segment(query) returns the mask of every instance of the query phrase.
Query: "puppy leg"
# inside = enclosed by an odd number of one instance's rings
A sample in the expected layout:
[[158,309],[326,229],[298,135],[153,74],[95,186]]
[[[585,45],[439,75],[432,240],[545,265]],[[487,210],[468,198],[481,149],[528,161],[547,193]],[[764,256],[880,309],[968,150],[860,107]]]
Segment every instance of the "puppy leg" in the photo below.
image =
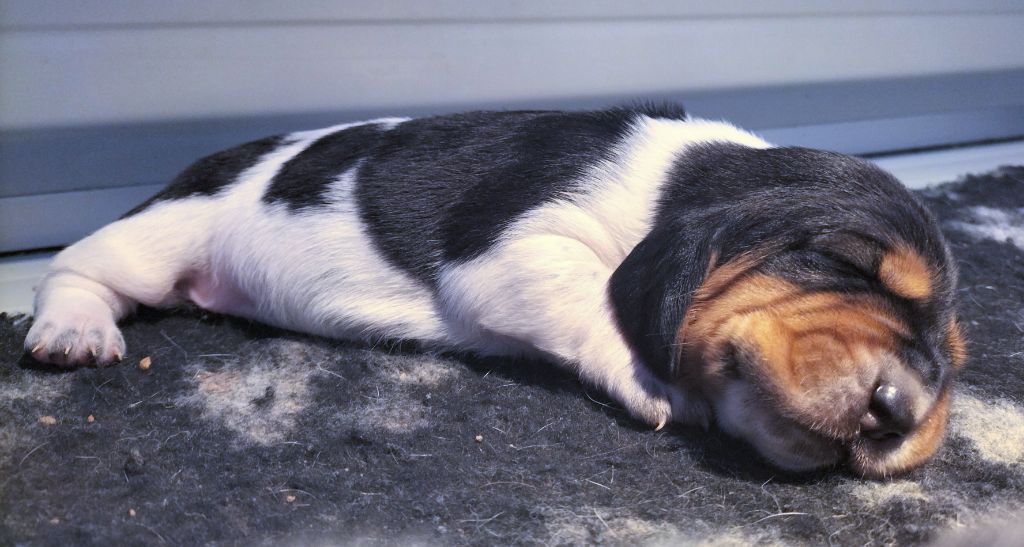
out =
[[207,242],[213,207],[212,198],[198,197],[155,204],[142,212],[109,225],[64,250],[56,256],[36,290],[34,322],[26,338],[25,347],[37,360],[68,366],[93,362],[103,365],[122,358],[125,353],[125,342],[115,322],[132,311],[139,302],[153,306],[172,304],[180,298],[175,286],[190,271],[203,269],[207,254]]
[[603,389],[626,408],[634,417],[659,428],[670,420],[699,425],[707,425],[709,411],[705,403],[684,394],[680,388],[660,380],[636,357],[619,331],[607,292],[608,281],[613,271],[588,246],[571,238],[549,235],[534,235],[504,243],[481,257],[442,272],[440,289],[448,310],[459,328],[453,329],[462,342],[486,353],[492,349],[477,341],[498,338],[512,339],[538,349],[572,366],[583,380]]

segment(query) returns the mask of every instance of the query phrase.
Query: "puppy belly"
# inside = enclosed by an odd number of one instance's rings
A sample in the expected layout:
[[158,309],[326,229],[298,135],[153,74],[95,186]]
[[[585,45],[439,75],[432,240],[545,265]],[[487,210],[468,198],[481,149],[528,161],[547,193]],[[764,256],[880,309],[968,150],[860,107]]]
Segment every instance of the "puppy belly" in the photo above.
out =
[[254,301],[233,282],[225,282],[222,277],[211,273],[190,276],[182,284],[181,289],[189,300],[202,308],[213,312],[239,316],[258,320],[258,311]]
[[[283,262],[270,250],[251,254],[245,271],[238,271],[237,264],[225,265],[224,269],[233,269],[238,279],[229,282],[200,280],[190,289],[189,296],[197,305],[216,312],[245,317],[282,328],[339,339],[371,340],[386,339],[413,339],[433,343],[443,343],[446,339],[446,330],[435,308],[433,297],[428,290],[408,280],[387,276],[384,269],[379,269],[367,253],[343,251],[351,260],[333,262],[318,255],[314,249],[306,249],[305,253],[290,251]],[[391,279],[372,279],[374,273]],[[331,250],[340,250],[344,245],[336,245]]]

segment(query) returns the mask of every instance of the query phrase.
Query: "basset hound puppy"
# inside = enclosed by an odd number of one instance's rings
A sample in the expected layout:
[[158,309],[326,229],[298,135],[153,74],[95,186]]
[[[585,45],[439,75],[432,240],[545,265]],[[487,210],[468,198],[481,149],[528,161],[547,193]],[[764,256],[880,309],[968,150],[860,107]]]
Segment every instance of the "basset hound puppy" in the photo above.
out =
[[208,156],[187,168],[167,188],[120,219],[58,253],[36,292],[35,319],[24,345],[37,360],[64,366],[105,365],[123,358],[127,349],[116,323],[140,305],[166,308],[183,302],[301,332],[342,339],[419,341],[423,345],[487,355],[533,355],[572,370],[585,382],[601,388],[637,419],[659,429],[670,421],[717,427],[751,444],[766,459],[784,470],[801,471],[844,464],[863,477],[883,477],[907,471],[929,459],[943,440],[953,380],[966,355],[955,311],[956,267],[934,217],[899,181],[869,162],[833,152],[776,146],[729,124],[693,118],[674,107],[638,107],[589,112],[526,111],[479,112],[414,119],[385,118],[266,138]]

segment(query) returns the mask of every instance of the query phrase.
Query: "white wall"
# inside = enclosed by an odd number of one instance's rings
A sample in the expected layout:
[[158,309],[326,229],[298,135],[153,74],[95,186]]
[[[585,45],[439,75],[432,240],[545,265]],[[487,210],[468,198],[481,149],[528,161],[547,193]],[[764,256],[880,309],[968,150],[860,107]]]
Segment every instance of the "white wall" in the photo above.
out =
[[475,108],[576,108],[604,106],[644,98],[682,101],[694,114],[728,119],[757,130],[773,141],[864,153],[1024,135],[1024,0],[706,1],[628,0],[400,0],[283,2],[278,0],[0,0],[0,252],[64,244],[111,220],[200,155],[258,136],[382,115],[418,115]]
[[231,0],[178,2],[162,1],[3,0],[0,4],[0,129],[336,110],[389,110],[397,107],[519,103],[570,98],[623,96],[774,85],[1024,69],[1024,2],[1004,0],[803,1],[785,0],[695,2],[691,1],[443,1],[301,2]]

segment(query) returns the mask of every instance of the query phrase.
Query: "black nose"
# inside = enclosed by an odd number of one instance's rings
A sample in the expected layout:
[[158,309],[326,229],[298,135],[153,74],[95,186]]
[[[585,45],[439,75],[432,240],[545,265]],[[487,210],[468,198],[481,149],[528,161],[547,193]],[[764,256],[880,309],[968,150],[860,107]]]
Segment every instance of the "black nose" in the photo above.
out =
[[861,419],[861,435],[873,440],[886,440],[905,436],[913,429],[914,419],[910,400],[905,391],[892,384],[883,383],[873,392],[868,411]]

